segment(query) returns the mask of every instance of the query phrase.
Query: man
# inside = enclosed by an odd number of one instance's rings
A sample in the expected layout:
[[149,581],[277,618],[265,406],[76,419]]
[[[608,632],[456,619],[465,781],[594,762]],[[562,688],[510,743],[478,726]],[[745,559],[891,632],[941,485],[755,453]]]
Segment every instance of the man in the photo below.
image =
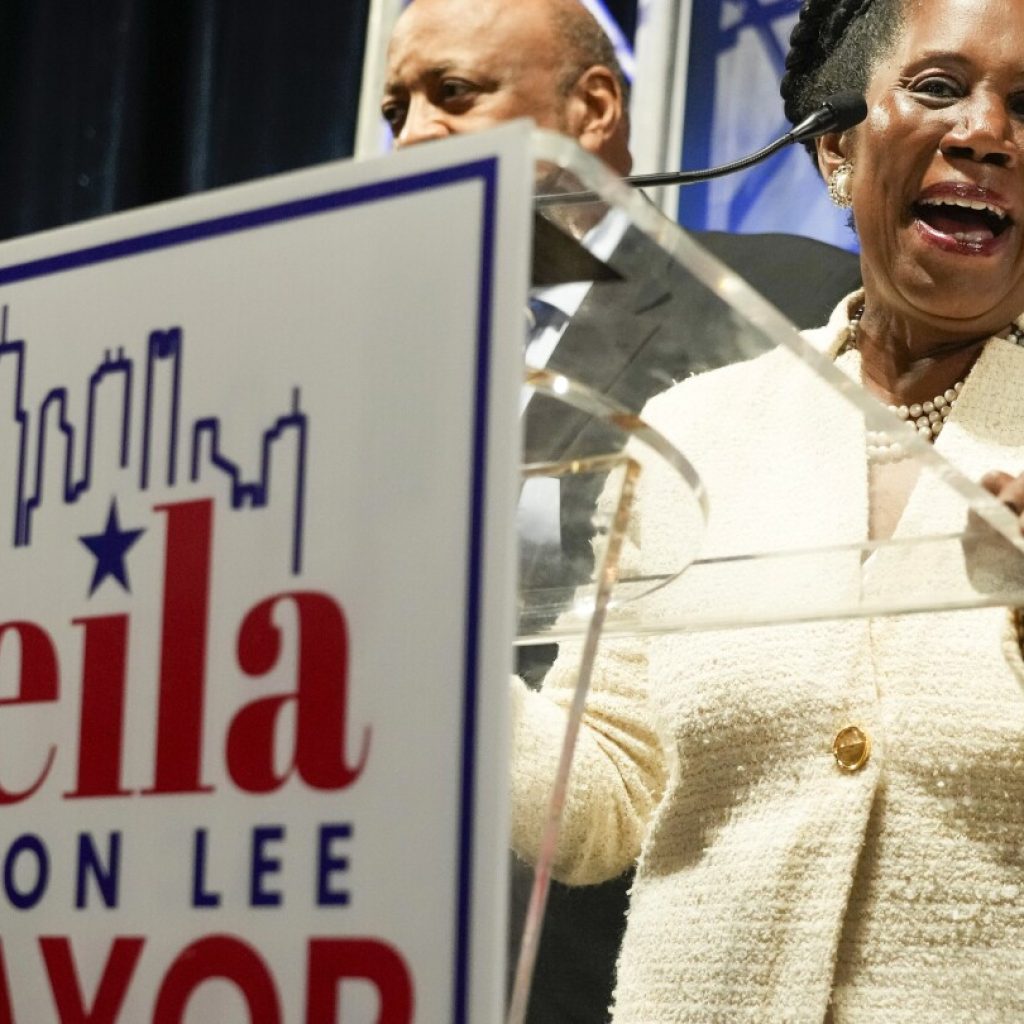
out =
[[[398,148],[487,128],[503,121],[528,115],[541,127],[566,133],[620,176],[630,173],[628,87],[608,38],[578,0],[415,0],[401,16],[390,42],[387,79],[381,108]],[[591,355],[605,377],[587,381],[637,408],[655,391],[694,368],[678,331],[696,320],[692,306],[701,296],[660,295],[652,286],[651,245],[636,231],[619,238],[611,264],[626,272],[626,280],[582,289],[547,359],[547,366],[566,372],[585,365]],[[575,889],[552,885],[528,1017],[531,1024],[567,1024],[605,1021],[611,994],[615,960],[624,925],[628,878],[600,886]],[[856,258],[832,247],[791,236],[744,236],[704,233],[696,239],[749,280],[800,327],[824,323],[836,302],[860,283]],[[513,950],[517,944],[531,872],[516,864],[512,910]],[[527,457],[544,450],[547,427],[542,409],[530,406],[525,423]],[[531,668],[520,658],[520,673],[539,675],[547,661]],[[589,537],[562,538],[589,552]],[[637,343],[623,353],[623,337]]]
[[[633,169],[629,148],[628,85],[607,36],[579,0],[415,0],[401,15],[390,42],[382,114],[392,130],[397,148],[487,128],[516,117],[532,117],[539,127],[564,132],[622,177]],[[801,328],[825,324],[837,300],[860,284],[857,257],[823,243],[793,235],[739,236],[718,232],[699,232],[694,235],[700,244],[733,268]]]
[[455,134],[478,131],[516,117],[532,117],[540,127],[562,132],[577,140],[583,148],[601,158],[619,175],[629,174],[632,162],[628,147],[627,87],[609,40],[583,6],[575,0],[416,0],[400,17],[389,47],[387,81],[381,108],[398,148]]

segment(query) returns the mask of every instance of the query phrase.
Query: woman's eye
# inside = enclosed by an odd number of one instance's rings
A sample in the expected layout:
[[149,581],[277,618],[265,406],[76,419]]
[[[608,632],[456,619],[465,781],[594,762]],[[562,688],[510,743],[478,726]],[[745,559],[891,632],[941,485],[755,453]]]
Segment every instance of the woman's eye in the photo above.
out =
[[954,80],[940,76],[930,76],[912,84],[911,91],[938,98],[954,98],[960,95],[962,91],[959,84]]

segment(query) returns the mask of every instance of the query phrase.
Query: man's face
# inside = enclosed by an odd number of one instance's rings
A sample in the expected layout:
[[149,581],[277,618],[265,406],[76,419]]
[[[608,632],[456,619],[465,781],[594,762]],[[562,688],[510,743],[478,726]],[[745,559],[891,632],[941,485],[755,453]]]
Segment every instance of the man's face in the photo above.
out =
[[566,132],[566,101],[563,91],[564,66],[555,41],[545,0],[417,0],[402,14],[389,46],[387,79],[381,108],[398,147],[467,132],[478,131],[517,117],[532,117],[540,127]]

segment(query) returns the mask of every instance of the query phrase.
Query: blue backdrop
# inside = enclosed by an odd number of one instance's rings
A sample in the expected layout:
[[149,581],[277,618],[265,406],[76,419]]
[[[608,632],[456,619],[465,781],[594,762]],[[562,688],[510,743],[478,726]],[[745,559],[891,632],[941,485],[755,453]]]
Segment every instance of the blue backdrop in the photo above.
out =
[[[684,139],[681,167],[704,167],[723,163],[760,148],[789,128],[778,92],[789,36],[800,0],[694,0]],[[680,189],[679,221],[690,228],[711,228],[736,232],[781,231],[810,235],[855,250],[857,242],[845,216],[832,206],[816,168],[802,147],[789,147],[754,169],[716,181]]]

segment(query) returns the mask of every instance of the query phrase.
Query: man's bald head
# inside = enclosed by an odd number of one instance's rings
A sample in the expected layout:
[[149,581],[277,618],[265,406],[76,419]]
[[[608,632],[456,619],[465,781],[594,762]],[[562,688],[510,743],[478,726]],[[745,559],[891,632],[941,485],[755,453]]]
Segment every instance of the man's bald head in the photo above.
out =
[[607,35],[578,0],[416,0],[401,15],[389,46],[388,73],[382,109],[399,146],[486,128],[517,117],[532,117],[539,126],[566,133],[621,174],[628,173],[632,162],[628,150],[627,86]]
[[578,0],[540,0],[540,5],[548,8],[555,37],[560,40],[563,47],[563,67],[565,89],[569,88],[577,76],[589,67],[599,65],[608,68],[617,79],[622,95],[623,108],[629,110],[630,84],[621,67],[613,43],[591,12]]

